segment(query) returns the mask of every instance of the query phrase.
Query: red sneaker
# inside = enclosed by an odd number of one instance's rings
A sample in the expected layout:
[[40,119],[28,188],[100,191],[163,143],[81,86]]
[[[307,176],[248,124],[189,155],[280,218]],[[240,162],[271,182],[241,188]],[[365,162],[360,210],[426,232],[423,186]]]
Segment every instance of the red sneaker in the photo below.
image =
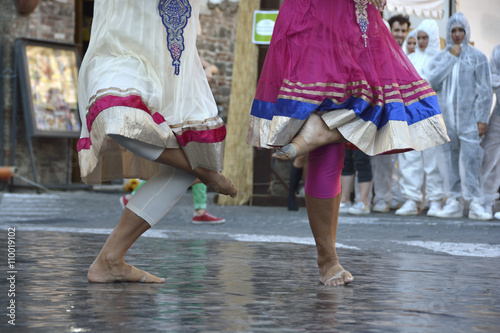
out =
[[122,196],[121,196],[119,200],[122,207],[122,209],[126,209],[125,208],[130,198],[130,195],[124,195]]
[[192,221],[193,224],[220,224],[225,223],[225,219],[214,216],[206,211],[201,215],[199,216],[195,215],[193,216]]

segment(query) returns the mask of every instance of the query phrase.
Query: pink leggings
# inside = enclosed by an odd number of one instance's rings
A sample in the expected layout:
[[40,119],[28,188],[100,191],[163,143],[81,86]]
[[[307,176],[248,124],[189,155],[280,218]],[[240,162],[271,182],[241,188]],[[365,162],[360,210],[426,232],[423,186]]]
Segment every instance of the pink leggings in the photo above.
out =
[[309,153],[309,163],[305,185],[305,193],[312,197],[324,199],[336,197],[341,191],[341,172],[343,167],[345,152],[345,143],[333,143],[321,147],[314,150]]

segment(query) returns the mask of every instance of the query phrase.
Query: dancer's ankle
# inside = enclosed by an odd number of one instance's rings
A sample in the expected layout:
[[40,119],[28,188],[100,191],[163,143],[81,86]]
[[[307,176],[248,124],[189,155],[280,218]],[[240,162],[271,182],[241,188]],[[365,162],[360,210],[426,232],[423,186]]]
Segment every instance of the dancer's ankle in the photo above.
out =
[[320,273],[320,275],[326,274],[331,268],[337,265],[340,265],[338,258],[337,259],[323,260],[320,261],[318,258],[318,266]]
[[117,255],[110,253],[106,253],[108,254],[99,255],[98,260],[99,258],[100,262],[104,264],[110,268],[114,267],[119,266],[122,264],[124,264],[124,260],[123,256],[115,256]]

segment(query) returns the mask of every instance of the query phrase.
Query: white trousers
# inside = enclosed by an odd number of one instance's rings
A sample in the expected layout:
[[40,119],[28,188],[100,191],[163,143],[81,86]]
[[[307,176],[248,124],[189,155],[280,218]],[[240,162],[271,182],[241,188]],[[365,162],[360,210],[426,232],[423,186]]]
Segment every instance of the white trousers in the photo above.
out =
[[378,155],[371,157],[371,162],[373,177],[373,184],[374,194],[373,203],[375,204],[379,201],[384,201],[390,205],[392,199],[400,200],[399,188],[397,179],[398,173],[395,165],[397,161],[396,155]]
[[443,188],[444,182],[440,173],[438,165],[438,161],[442,150],[438,146],[421,151],[411,151],[404,153],[398,155],[399,169],[400,176],[399,180],[399,184],[402,197],[406,200],[412,200],[418,202],[424,202],[423,192],[424,180],[425,182],[425,201],[440,201],[444,196],[444,192]]
[[173,207],[196,179],[196,177],[176,168],[165,165],[160,165],[160,170],[143,185],[131,198],[126,207],[143,219],[149,224],[153,226],[162,218],[167,214],[169,210]]
[[[163,217],[167,214],[170,209],[175,205],[189,187],[196,179],[196,177],[181,170],[167,165],[159,164],[159,171],[144,184],[132,197],[129,201],[126,207],[143,219],[149,224],[153,226]],[[113,135],[109,136],[125,148],[137,155],[152,161],[156,160],[165,149],[121,136]]]
[[440,146],[443,150],[444,154],[442,159],[444,168],[442,175],[447,189],[447,197],[459,200],[463,198],[465,201],[472,202],[483,203],[483,190],[481,189],[480,178],[481,167],[484,155],[484,151],[480,144],[481,140],[477,130],[477,126],[471,131],[458,134],[455,127],[447,125],[447,131],[451,141]]

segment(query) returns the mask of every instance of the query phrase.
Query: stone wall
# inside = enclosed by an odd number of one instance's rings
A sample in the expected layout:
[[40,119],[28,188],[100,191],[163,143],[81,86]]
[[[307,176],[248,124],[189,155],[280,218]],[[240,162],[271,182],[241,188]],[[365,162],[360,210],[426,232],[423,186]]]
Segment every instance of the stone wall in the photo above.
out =
[[219,107],[220,115],[225,121],[227,117],[230,95],[235,43],[237,15],[237,6],[226,6],[224,7],[214,6],[201,11],[200,16],[200,21],[201,33],[198,37],[197,42],[197,46],[201,57],[218,67],[218,72],[209,82],[217,104]]
[[[0,32],[3,48],[4,74],[9,74],[14,68],[14,56],[13,47],[15,39],[23,37],[70,43],[74,43],[75,2],[71,0],[41,0],[35,11],[28,15],[20,15],[17,11],[14,0],[2,0],[0,4]],[[67,139],[32,138],[35,155],[35,163],[38,173],[38,181],[46,184],[57,183],[55,184],[65,183],[67,171],[66,163],[68,143]],[[15,158],[15,164],[18,168],[21,175],[33,180],[30,156],[26,136],[22,109],[18,108],[17,121],[18,129],[16,137]],[[10,165],[11,143],[12,99],[13,80],[7,75],[3,75],[4,85],[4,128],[0,130],[4,138],[4,165]],[[16,184],[26,184],[21,182],[16,180]]]

